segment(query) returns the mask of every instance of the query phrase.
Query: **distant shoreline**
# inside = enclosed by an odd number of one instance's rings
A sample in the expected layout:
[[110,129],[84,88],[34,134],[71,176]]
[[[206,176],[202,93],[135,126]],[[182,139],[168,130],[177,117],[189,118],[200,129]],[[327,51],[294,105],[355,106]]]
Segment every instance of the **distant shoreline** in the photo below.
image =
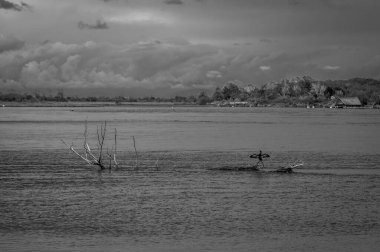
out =
[[116,104],[115,102],[0,102],[0,106],[7,107],[112,107],[135,106],[145,106],[160,107],[183,106],[199,106],[196,104],[179,104],[168,102],[130,102],[120,103]]
[[[0,102],[0,107],[135,107],[139,106],[144,107],[233,107],[234,106],[220,106],[213,104],[200,105],[195,103],[186,103],[164,102],[124,102],[120,103],[110,102],[52,102],[49,101],[45,102]],[[261,108],[259,107],[286,108],[307,108],[311,109],[322,108],[330,108],[326,106],[311,107],[301,104],[297,106],[290,106],[282,104],[275,103],[271,104],[260,104],[256,106],[235,106],[238,107],[254,107]],[[380,106],[362,106],[364,107],[352,108],[345,108],[348,109],[380,109]]]

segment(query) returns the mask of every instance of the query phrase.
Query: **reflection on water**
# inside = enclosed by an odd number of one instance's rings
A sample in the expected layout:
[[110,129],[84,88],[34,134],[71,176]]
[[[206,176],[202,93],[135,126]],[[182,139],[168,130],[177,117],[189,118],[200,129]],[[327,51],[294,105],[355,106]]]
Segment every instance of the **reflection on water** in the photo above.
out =
[[[354,111],[352,116],[346,111],[317,111],[313,114],[305,110],[239,110],[235,113],[218,109],[183,108],[175,114],[162,108],[107,109],[81,109],[74,111],[59,109],[46,110],[40,115],[37,109],[23,109],[1,114],[0,130],[3,139],[0,143],[0,251],[232,251],[376,251],[380,244],[380,159],[378,142],[369,138],[380,133],[373,129],[378,127],[379,115],[374,112]],[[88,116],[89,130],[96,131],[96,124],[103,120],[109,121],[110,127],[118,127],[121,139],[119,157],[124,166],[118,171],[99,173],[63,147],[58,139],[63,138],[80,146],[83,132],[83,120]],[[229,166],[233,167],[248,166],[254,163],[247,156],[261,147],[271,154],[271,159],[266,162],[266,171],[260,172],[217,171],[213,168]],[[305,165],[292,174],[276,174],[269,171],[295,160],[302,160]],[[134,157],[130,136],[136,136],[140,158],[140,169],[133,171]],[[338,143],[343,136],[347,138],[344,143]],[[154,168],[158,159],[159,169]]]

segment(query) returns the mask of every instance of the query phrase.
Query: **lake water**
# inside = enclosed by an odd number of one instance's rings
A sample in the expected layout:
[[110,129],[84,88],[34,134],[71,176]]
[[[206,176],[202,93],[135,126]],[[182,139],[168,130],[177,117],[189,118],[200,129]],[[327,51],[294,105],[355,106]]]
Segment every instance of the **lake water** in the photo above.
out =
[[[139,107],[63,108],[6,108],[0,110],[0,251],[278,251],[378,251],[380,241],[380,110],[291,109],[265,108]],[[84,127],[86,119],[88,126],[88,142],[95,150],[97,143],[97,128],[103,121],[107,121],[106,145],[110,151],[113,145],[113,131],[117,128],[117,154],[121,167],[116,171],[100,173],[71,152],[60,140],[73,145],[82,153]],[[256,163],[248,156],[261,150],[272,157],[264,162],[266,167],[263,171],[220,171],[221,167],[246,167]],[[305,164],[290,175],[270,172],[297,160]],[[132,136],[135,137],[139,168],[135,168],[135,153]]]

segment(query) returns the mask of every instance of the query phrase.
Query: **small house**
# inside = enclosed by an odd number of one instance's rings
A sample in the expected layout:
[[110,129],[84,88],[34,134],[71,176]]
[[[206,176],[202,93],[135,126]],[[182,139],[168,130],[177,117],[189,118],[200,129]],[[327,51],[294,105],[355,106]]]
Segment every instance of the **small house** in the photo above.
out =
[[337,99],[334,105],[335,108],[355,108],[362,107],[362,105],[358,97],[346,97],[344,98],[337,98]]

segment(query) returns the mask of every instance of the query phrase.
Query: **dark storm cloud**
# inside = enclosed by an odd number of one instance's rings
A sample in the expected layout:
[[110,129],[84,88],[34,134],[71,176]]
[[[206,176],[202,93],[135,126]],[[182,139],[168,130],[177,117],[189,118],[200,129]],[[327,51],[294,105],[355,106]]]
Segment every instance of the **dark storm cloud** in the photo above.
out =
[[23,2],[20,3],[22,4],[17,4],[4,0],[0,0],[0,9],[12,10],[17,11],[22,11],[26,9],[31,9],[31,6]]
[[21,6],[25,9],[31,10],[32,8],[32,6],[24,2],[21,2]]
[[182,5],[185,3],[181,0],[165,0],[164,3],[170,5]]
[[101,20],[97,20],[96,23],[97,24],[89,24],[82,21],[81,20],[78,24],[78,28],[81,29],[91,29],[98,30],[107,29],[109,28],[107,23]]

